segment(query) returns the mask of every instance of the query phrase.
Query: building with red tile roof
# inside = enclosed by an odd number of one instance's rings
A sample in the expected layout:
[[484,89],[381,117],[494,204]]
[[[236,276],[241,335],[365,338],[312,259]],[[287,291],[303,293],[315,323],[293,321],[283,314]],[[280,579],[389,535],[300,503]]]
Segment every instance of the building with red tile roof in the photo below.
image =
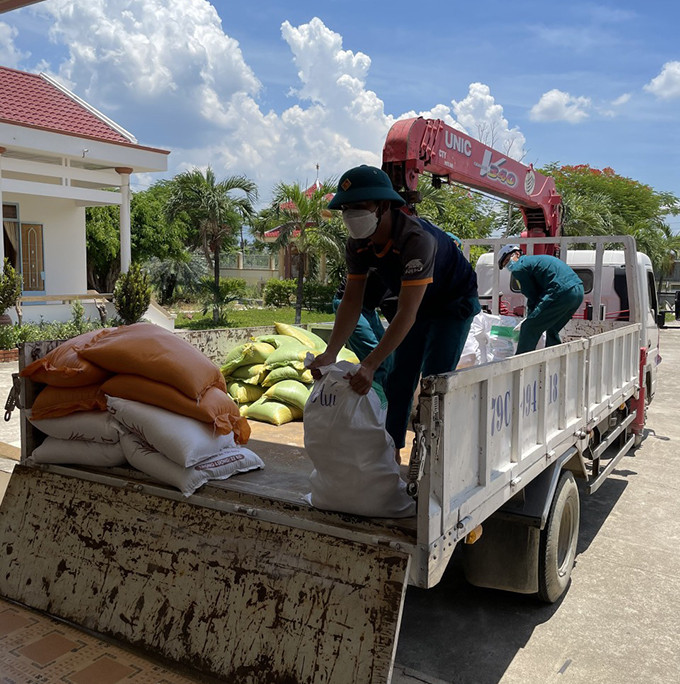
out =
[[[130,176],[134,173],[162,172],[167,170],[168,151],[140,145],[133,135],[46,74],[34,74],[0,66],[0,218],[3,228],[3,238],[0,242],[0,260],[6,256],[23,276],[24,303],[44,298],[58,301],[58,295],[82,296],[87,293],[85,231],[85,207],[111,205],[120,207],[121,270],[127,270],[131,257],[130,216]],[[24,306],[25,317],[45,316],[44,308]],[[70,306],[65,306],[65,317],[70,318]],[[55,310],[52,306],[49,316],[54,321]]]

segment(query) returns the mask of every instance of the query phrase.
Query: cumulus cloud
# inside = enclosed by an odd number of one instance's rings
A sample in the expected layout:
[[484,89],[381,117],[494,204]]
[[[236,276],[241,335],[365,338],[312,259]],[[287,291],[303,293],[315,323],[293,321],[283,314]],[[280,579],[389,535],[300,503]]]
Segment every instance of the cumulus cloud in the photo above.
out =
[[18,50],[14,44],[14,40],[17,34],[17,30],[3,22],[0,22],[0,64],[7,67],[14,68],[18,68],[21,61],[29,55]]
[[680,97],[680,61],[672,61],[664,64],[660,73],[647,84],[643,88],[660,99],[668,99]]
[[44,69],[95,107],[132,132],[142,144],[171,149],[170,173],[210,165],[219,177],[243,173],[257,182],[264,202],[277,181],[313,183],[318,162],[322,179],[338,176],[349,167],[363,163],[380,165],[383,141],[394,121],[407,116],[438,118],[520,159],[525,140],[517,128],[511,128],[486,85],[473,83],[465,99],[448,104],[434,103],[428,111],[386,114],[383,100],[366,86],[372,60],[366,53],[345,49],[342,37],[317,18],[296,26],[285,20],[280,26],[282,52],[295,65],[298,80],[289,89],[289,102],[278,111],[267,111],[261,106],[262,85],[247,61],[238,42],[229,36],[228,15],[224,25],[212,5],[205,0],[184,0],[180,3],[168,3],[164,0],[90,0],[86,3],[74,3],[70,0],[54,0],[37,6],[35,12],[50,18],[50,39],[67,52],[65,59]]
[[471,135],[487,145],[502,151],[509,156],[519,160],[525,155],[524,145],[526,141],[524,136],[517,127],[511,129],[503,113],[503,107],[496,102],[487,85],[480,83],[471,83],[466,98],[459,101],[452,101],[453,110],[460,125]]
[[586,97],[575,97],[567,93],[557,89],[553,89],[543,94],[538,103],[531,108],[530,113],[530,118],[535,121],[564,121],[574,124],[579,123],[589,116],[588,111],[591,106],[591,100]]
[[[53,75],[68,86],[76,89],[79,95],[115,118],[133,107],[144,125],[135,132],[139,139],[148,138],[150,130],[156,137],[176,127],[181,129],[188,143],[195,142],[215,128],[229,127],[235,117],[233,98],[237,95],[255,96],[261,84],[244,60],[238,42],[223,33],[220,19],[212,5],[204,0],[186,0],[181,3],[167,3],[163,0],[90,0],[86,3],[74,3],[69,0],[53,0],[40,8],[52,16],[50,38],[55,42],[69,46],[69,59],[53,67]],[[199,113],[201,125],[195,125]]]

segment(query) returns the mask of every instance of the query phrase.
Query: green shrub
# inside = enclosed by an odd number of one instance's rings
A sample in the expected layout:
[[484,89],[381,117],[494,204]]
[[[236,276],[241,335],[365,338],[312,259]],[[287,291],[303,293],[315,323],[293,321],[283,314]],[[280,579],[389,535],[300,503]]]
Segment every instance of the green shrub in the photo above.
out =
[[66,340],[77,336],[89,330],[100,328],[100,324],[87,321],[76,322],[72,320],[65,322],[55,322],[25,323],[21,325],[12,325],[0,326],[0,349],[12,349],[25,342],[34,342],[46,340]]
[[244,297],[247,292],[247,285],[245,280],[234,278],[221,278],[217,290],[213,279],[209,277],[202,278],[200,286],[201,302],[204,316],[210,310],[217,309],[219,321],[226,321],[226,312],[228,304]]
[[303,290],[303,307],[309,311],[317,311],[327,313],[332,313],[333,309],[332,304],[333,298],[337,286],[311,281],[304,283]]
[[263,294],[264,304],[268,306],[281,307],[290,306],[295,296],[297,284],[295,280],[291,279],[284,280],[276,279],[269,279],[265,285]]
[[126,326],[139,322],[151,303],[151,287],[148,276],[137,263],[131,265],[127,273],[122,273],[116,282],[114,289],[114,305],[121,320]]
[[17,326],[13,325],[0,325],[0,349],[7,350],[14,349],[17,345]]
[[0,275],[0,315],[4,314],[9,308],[15,306],[22,293],[22,276],[16,271],[7,258],[4,258],[3,271]]

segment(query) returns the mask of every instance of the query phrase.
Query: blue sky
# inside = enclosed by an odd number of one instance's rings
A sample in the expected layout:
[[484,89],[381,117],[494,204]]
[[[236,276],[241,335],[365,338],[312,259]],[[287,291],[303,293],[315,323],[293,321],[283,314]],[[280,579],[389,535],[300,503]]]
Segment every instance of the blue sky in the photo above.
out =
[[[276,181],[313,182],[318,162],[322,178],[335,177],[358,163],[380,164],[382,143],[393,121],[408,114],[441,118],[494,145],[539,166],[551,162],[613,167],[615,172],[680,196],[680,132],[680,49],[676,35],[680,11],[674,3],[613,1],[552,4],[537,0],[467,3],[358,2],[354,0],[233,2],[229,0],[49,0],[0,16],[0,64],[32,72],[45,71],[135,135],[140,143],[172,150],[169,175],[189,167],[212,165],[219,177],[243,172],[257,182],[264,202]],[[137,179],[138,188],[153,182],[152,177]],[[680,219],[670,219],[674,228],[680,228]]]

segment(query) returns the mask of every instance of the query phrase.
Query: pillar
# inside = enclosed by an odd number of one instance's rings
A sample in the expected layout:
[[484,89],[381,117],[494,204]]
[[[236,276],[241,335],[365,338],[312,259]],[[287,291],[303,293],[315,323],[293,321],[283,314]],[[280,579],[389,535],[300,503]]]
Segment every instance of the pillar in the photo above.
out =
[[4,222],[2,206],[3,202],[2,179],[2,156],[6,149],[0,145],[0,230],[0,270],[2,269],[4,262],[5,255],[4,250]]
[[127,272],[131,262],[131,236],[130,213],[130,175],[133,171],[133,168],[123,167],[118,167],[114,169],[119,174],[121,179],[120,190],[121,197],[120,212],[120,252],[121,273]]

